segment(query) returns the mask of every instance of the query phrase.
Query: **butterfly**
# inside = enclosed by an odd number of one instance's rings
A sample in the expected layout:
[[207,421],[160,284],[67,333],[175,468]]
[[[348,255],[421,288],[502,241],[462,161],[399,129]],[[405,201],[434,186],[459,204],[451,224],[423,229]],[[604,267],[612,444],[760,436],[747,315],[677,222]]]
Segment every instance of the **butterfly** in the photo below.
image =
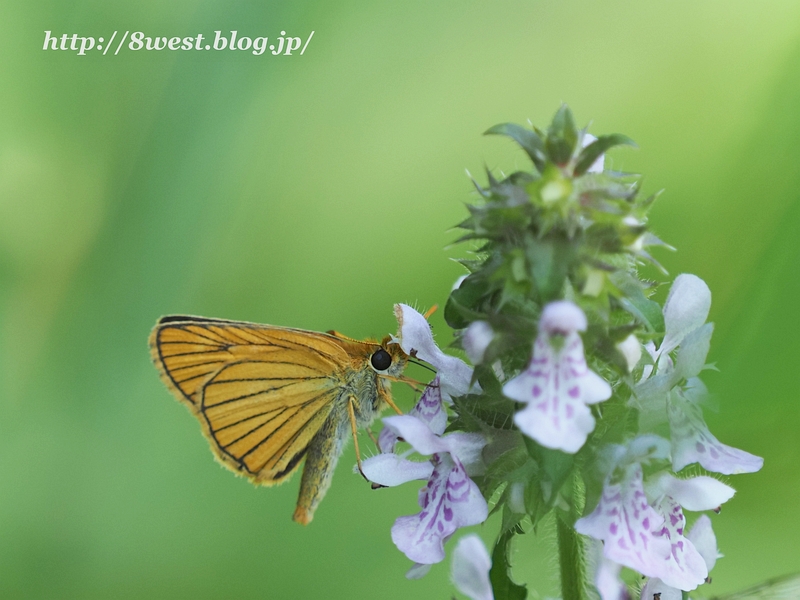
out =
[[387,405],[400,413],[391,396],[391,381],[407,381],[401,376],[409,358],[389,335],[381,341],[350,339],[336,332],[320,333],[285,327],[190,316],[162,316],[149,337],[152,358],[169,390],[196,416],[216,458],[223,465],[257,484],[269,486],[284,483],[306,458],[293,520],[308,525],[331,483],[333,471],[349,436],[353,437],[360,469],[357,429],[368,426]]

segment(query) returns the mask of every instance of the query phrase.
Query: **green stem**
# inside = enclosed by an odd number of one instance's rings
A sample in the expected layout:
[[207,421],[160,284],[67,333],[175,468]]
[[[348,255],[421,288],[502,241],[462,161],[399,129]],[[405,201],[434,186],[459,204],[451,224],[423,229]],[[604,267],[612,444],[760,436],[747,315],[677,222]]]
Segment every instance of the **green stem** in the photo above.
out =
[[580,536],[573,527],[567,524],[560,518],[556,518],[562,594],[562,600],[586,600],[584,587],[585,575],[585,564],[583,554],[583,544]]

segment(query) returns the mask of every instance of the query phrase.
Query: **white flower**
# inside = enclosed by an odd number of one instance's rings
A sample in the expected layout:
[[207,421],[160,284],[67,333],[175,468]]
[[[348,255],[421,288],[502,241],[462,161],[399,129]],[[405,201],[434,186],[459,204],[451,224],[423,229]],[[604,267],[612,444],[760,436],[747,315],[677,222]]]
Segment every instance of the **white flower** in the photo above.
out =
[[621,342],[616,345],[621,354],[625,357],[628,370],[629,373],[632,372],[639,362],[642,355],[642,346],[641,344],[635,335],[631,334]]
[[[605,155],[601,154],[589,168],[586,172],[589,173],[602,173],[604,169],[604,161]],[[582,147],[585,147],[598,139],[590,133],[584,133],[582,141]]]
[[[716,538],[713,531],[709,517],[701,514],[686,537],[705,562],[707,572],[711,571],[715,565],[717,558],[721,557],[717,548]],[[682,596],[682,590],[670,586],[658,578],[650,578],[642,589],[641,600],[651,600],[656,597],[662,600],[680,600]]]
[[396,304],[394,310],[399,326],[399,343],[404,352],[410,356],[419,358],[435,367],[439,376],[443,400],[449,401],[451,396],[458,396],[466,394],[469,390],[473,371],[465,362],[458,358],[446,354],[440,350],[434,341],[430,326],[424,316],[410,306],[403,304]]
[[687,538],[691,541],[706,563],[709,572],[713,569],[716,563],[717,559],[722,557],[718,550],[716,537],[713,531],[710,518],[704,514],[698,518],[687,535]]
[[577,305],[568,301],[557,301],[545,306],[540,319],[538,335],[533,347],[533,356],[525,371],[506,383],[503,388],[504,395],[517,401],[527,403],[527,407],[515,414],[514,421],[521,431],[546,447],[574,454],[581,448],[596,424],[588,405],[608,399],[611,395],[610,385],[587,367],[579,331],[585,331],[587,324],[585,315]]
[[621,565],[607,558],[602,554],[603,544],[599,542],[595,542],[593,552],[595,556],[596,567],[594,578],[595,587],[599,593],[601,600],[629,600],[629,594],[626,586],[620,577]]
[[579,533],[604,541],[603,553],[605,557],[614,562],[628,567],[648,576],[654,577],[659,575],[670,555],[670,546],[668,541],[653,535],[652,531],[662,526],[664,519],[647,502],[643,487],[641,464],[635,463],[625,467],[615,475],[606,479],[600,501],[594,511],[589,515],[578,520],[574,527]]
[[451,576],[455,587],[461,592],[473,600],[495,600],[489,577],[489,572],[491,568],[491,559],[479,536],[470,533],[459,540],[453,552]]
[[663,309],[665,324],[665,336],[658,351],[659,354],[668,353],[678,346],[688,334],[702,326],[706,321],[710,310],[711,300],[711,293],[706,283],[697,276],[690,274],[682,274],[677,276],[672,285]]
[[426,484],[419,492],[420,514],[398,518],[392,528],[392,541],[409,558],[420,565],[440,562],[444,557],[444,544],[458,528],[483,522],[488,517],[488,506],[476,485],[469,477],[468,473],[478,473],[483,467],[480,454],[486,441],[481,434],[456,432],[443,436],[435,434],[427,424],[415,416],[404,415],[383,418],[384,425],[411,445],[414,450],[423,455],[431,455],[431,461],[415,462],[391,453],[380,454],[363,461],[362,470],[367,478],[380,485],[391,486],[417,479],[428,479]]
[[472,364],[477,365],[482,362],[486,349],[494,336],[494,332],[490,325],[485,321],[478,320],[471,323],[464,332],[461,340],[463,348]]
[[697,462],[706,470],[723,474],[751,473],[760,470],[763,465],[763,458],[756,456],[745,451],[722,444],[709,430],[703,418],[701,409],[691,387],[687,391],[675,390],[669,394],[667,409],[671,432],[672,454],[673,469],[677,472],[689,464]]
[[[706,284],[694,275],[682,274],[675,279],[664,307],[665,337],[659,349],[651,345],[646,346],[657,365],[657,372],[653,375],[653,368],[645,368],[642,380],[636,385],[636,394],[642,406],[640,425],[657,424],[665,415],[670,422],[673,468],[676,472],[693,463],[700,463],[706,470],[726,474],[731,474],[758,471],[763,465],[763,459],[749,453],[723,444],[711,434],[703,418],[699,402],[706,393],[705,387],[697,377],[704,368],[714,325],[705,322],[710,308],[711,294]],[[679,347],[674,365],[668,354]],[[685,385],[678,387],[685,380]]]
[[[648,459],[634,446],[642,447],[642,437],[630,444],[627,452],[617,451],[617,463],[606,480],[600,502],[591,514],[578,520],[574,526],[578,532],[604,541],[603,554],[607,559],[635,570],[649,577],[661,580],[665,585],[686,591],[694,589],[704,581],[708,574],[707,561],[684,534],[685,519],[682,507],[695,511],[715,509],[734,495],[733,489],[712,478],[703,476],[683,481],[665,473],[648,481],[645,492],[640,461]],[[655,443],[649,458],[662,458],[666,456],[665,443]],[[613,586],[608,582],[608,589],[613,590]]]

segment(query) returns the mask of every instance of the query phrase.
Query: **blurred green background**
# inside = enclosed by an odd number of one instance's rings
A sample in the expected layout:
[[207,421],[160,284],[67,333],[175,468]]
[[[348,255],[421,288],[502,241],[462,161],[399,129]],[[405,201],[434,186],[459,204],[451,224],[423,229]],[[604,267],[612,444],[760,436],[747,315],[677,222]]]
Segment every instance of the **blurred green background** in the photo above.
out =
[[[376,337],[395,330],[391,304],[402,301],[424,307],[444,301],[461,268],[449,259],[464,250],[446,248],[474,195],[465,168],[482,180],[484,169],[527,168],[527,159],[507,140],[480,136],[490,125],[508,121],[545,125],[563,100],[595,134],[622,132],[637,140],[641,150],[616,149],[608,159],[614,168],[643,172],[646,192],[667,188],[652,214],[653,229],[680,251],[657,254],[673,275],[689,271],[706,279],[714,294],[711,319],[717,324],[710,357],[722,371],[704,377],[722,409],[706,418],[721,441],[766,457],[761,473],[731,478],[738,495],[713,520],[722,553],[708,593],[723,593],[800,568],[800,401],[800,326],[795,315],[800,291],[800,4],[796,0],[622,1],[382,2],[366,1],[106,3],[9,0],[0,9],[0,598],[449,598],[449,559],[420,582],[403,579],[410,562],[393,547],[388,530],[396,516],[416,512],[416,485],[374,492],[349,470],[355,456],[349,448],[313,524],[306,529],[290,521],[299,479],[276,489],[257,489],[216,465],[194,419],[163,387],[147,355],[148,330],[163,313],[191,313]],[[169,37],[235,31],[247,36],[315,35],[304,56],[256,56],[243,52],[121,52],[118,56],[42,50],[44,31],[107,37],[116,29]],[[515,575],[541,596],[558,594],[546,527],[539,539],[525,535],[515,544]],[[439,313],[432,320],[442,342],[450,339]],[[478,531],[489,541],[498,527],[494,517]],[[410,406],[409,394],[398,389],[401,405]]]

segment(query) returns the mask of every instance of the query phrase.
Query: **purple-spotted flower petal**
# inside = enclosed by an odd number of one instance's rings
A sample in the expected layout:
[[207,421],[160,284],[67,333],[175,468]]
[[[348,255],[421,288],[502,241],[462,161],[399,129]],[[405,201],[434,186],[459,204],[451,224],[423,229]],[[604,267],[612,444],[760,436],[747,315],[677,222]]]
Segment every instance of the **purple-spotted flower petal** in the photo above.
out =
[[434,467],[433,472],[425,487],[419,491],[419,504],[423,511],[415,515],[398,518],[392,528],[391,535],[393,542],[409,559],[422,564],[438,563],[444,559],[444,544],[455,532],[458,528],[482,523],[488,517],[488,506],[476,485],[467,475],[462,464],[448,453],[433,455],[432,460]]
[[433,433],[427,425],[417,418],[409,415],[400,415],[383,418],[384,425],[389,428],[411,445],[414,450],[423,455],[432,455],[438,453],[450,453],[473,474],[477,474],[482,466],[481,451],[488,441],[479,433],[454,432],[443,436]]
[[692,543],[683,535],[686,521],[681,506],[671,496],[665,496],[654,506],[664,518],[664,522],[655,535],[668,542],[670,546],[670,556],[660,570],[657,576],[667,585],[682,590],[689,591],[694,589],[705,581],[708,575],[708,570],[705,562]]
[[681,480],[665,472],[649,481],[646,487],[649,498],[656,500],[652,504],[664,518],[663,526],[654,534],[669,541],[671,549],[670,557],[664,566],[666,568],[657,576],[667,585],[682,590],[692,590],[705,581],[708,575],[708,561],[684,534],[686,520],[683,513],[683,508],[695,511],[716,509],[734,495],[734,489],[710,477],[704,476]]
[[430,326],[424,316],[410,306],[403,304],[396,304],[394,310],[399,326],[398,340],[403,351],[428,363],[435,367],[439,375],[442,396],[445,401],[449,401],[451,396],[458,396],[466,394],[469,390],[473,371],[465,362],[458,358],[446,354],[440,350],[434,341]]
[[[454,432],[442,437],[431,431],[430,426],[418,417],[409,414],[384,418],[384,430],[391,433],[395,442],[401,437],[412,446],[413,450],[423,455],[434,455],[438,453],[452,454],[470,474],[481,474],[483,467],[481,452],[487,441],[482,435],[475,433]],[[372,482],[389,487],[415,480],[425,479],[431,477],[433,468],[430,461],[413,461],[392,452],[385,452],[366,459],[362,463],[362,472]]]
[[731,474],[756,472],[763,467],[763,459],[745,451],[722,444],[716,437],[711,434],[703,418],[701,407],[684,393],[675,391],[670,393],[667,408],[671,432],[672,455],[673,469],[677,472],[689,464],[697,462],[706,470],[727,475]]
[[578,520],[574,527],[579,533],[604,541],[603,555],[608,559],[652,577],[660,575],[670,555],[670,546],[667,540],[653,535],[652,531],[661,528],[664,518],[648,505],[643,488],[642,469],[638,462],[624,467],[619,467],[607,478],[599,504],[591,514]]
[[491,568],[491,559],[480,537],[475,534],[469,534],[459,540],[453,552],[451,573],[452,581],[458,590],[473,600],[495,600],[489,576],[489,572]]
[[433,431],[428,423],[412,414],[384,418],[385,430],[391,431],[395,438],[403,438],[418,453],[432,456],[430,461],[416,462],[391,453],[383,453],[362,462],[362,470],[367,478],[378,484],[389,486],[416,479],[428,479],[427,484],[420,490],[419,503],[422,511],[416,515],[400,517],[392,527],[392,538],[397,547],[412,560],[422,565],[440,562],[444,557],[443,545],[458,528],[483,522],[488,517],[488,506],[475,483],[470,479],[468,473],[477,474],[483,471],[481,452],[487,441],[481,434],[457,432],[442,436]]
[[[416,417],[427,424],[434,434],[443,434],[447,424],[447,415],[442,403],[439,374],[437,375],[426,388],[418,401],[408,414]],[[390,428],[384,427],[378,437],[378,446],[382,453],[393,452],[399,436]]]
[[577,332],[586,330],[586,317],[578,306],[568,300],[549,303],[543,310],[539,325],[539,333],[533,347],[533,356],[526,370],[505,384],[502,393],[510,398],[529,405],[515,414],[514,421],[522,432],[546,447],[574,454],[582,447],[595,425],[595,420],[587,405],[608,399],[611,395],[610,385],[586,366],[581,337]]
[[[715,565],[717,558],[722,557],[717,548],[716,538],[711,525],[711,521],[707,515],[701,515],[688,533],[685,538],[702,558],[709,573]],[[675,587],[670,586],[657,577],[648,581],[644,587],[641,596],[641,600],[650,600],[654,598],[678,600],[682,598],[682,591]],[[660,598],[657,594],[661,594]]]

